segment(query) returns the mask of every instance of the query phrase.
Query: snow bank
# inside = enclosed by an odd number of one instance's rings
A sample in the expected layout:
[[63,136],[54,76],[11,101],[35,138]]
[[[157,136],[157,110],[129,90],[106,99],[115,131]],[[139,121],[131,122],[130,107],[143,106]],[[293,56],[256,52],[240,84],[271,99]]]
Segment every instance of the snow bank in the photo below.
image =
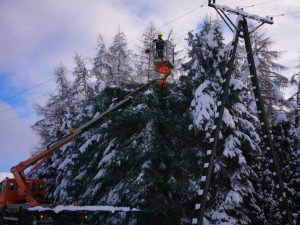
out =
[[58,213],[64,211],[106,211],[114,213],[114,212],[118,211],[125,212],[140,211],[139,209],[127,207],[123,207],[105,206],[100,205],[98,206],[82,206],[64,205],[59,205],[53,208],[37,206],[36,207],[28,208],[28,210],[33,211],[40,211],[38,212],[45,211],[53,211],[56,213]]

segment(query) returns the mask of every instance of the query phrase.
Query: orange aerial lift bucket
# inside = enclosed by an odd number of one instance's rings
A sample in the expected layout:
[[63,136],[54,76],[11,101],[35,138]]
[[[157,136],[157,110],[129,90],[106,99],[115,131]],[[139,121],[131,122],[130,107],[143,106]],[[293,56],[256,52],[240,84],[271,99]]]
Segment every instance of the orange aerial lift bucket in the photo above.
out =
[[[171,68],[172,70],[174,67],[174,49],[170,42],[167,39],[165,42],[165,46],[163,54],[163,58],[158,58],[155,50],[153,50],[153,58],[155,68],[153,69],[158,73],[163,74],[163,78],[162,79],[158,81],[159,85],[163,85],[165,82],[165,81],[171,72]],[[155,46],[153,46],[153,49],[155,49]]]

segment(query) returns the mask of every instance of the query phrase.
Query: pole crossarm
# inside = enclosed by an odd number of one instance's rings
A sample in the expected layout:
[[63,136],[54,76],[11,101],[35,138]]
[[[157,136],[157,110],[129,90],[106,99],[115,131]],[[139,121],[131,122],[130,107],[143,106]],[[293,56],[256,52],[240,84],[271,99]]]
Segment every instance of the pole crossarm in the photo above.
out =
[[215,8],[216,10],[220,10],[223,11],[247,18],[258,21],[264,23],[273,24],[273,17],[265,16],[267,17],[261,17],[257,15],[248,13],[244,11],[243,10],[243,9],[238,7],[235,9],[232,8],[227,6],[216,4],[215,5],[215,0],[213,0],[213,3],[211,3],[211,0],[209,2],[209,6]]

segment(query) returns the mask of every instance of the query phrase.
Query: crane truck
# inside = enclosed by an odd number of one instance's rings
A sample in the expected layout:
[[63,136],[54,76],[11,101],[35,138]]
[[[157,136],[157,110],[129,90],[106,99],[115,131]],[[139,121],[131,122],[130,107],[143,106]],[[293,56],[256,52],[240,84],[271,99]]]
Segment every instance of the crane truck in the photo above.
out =
[[44,161],[48,159],[56,152],[60,150],[62,146],[77,139],[81,134],[89,129],[102,120],[106,120],[112,112],[117,110],[131,103],[135,96],[148,89],[155,86],[160,86],[164,84],[173,66],[168,57],[159,61],[155,61],[155,70],[159,73],[163,74],[163,78],[153,80],[143,85],[139,88],[120,99],[117,103],[113,103],[108,109],[76,129],[69,129],[69,134],[49,144],[46,148],[35,155],[11,168],[14,178],[5,178],[0,184],[0,225],[13,224],[23,225],[36,224],[55,224],[62,225],[54,219],[56,218],[44,212],[33,212],[28,210],[29,208],[37,206],[47,206],[51,205],[46,198],[46,184],[44,180],[40,179],[32,179],[26,178],[25,170],[31,167],[32,171],[44,162]]

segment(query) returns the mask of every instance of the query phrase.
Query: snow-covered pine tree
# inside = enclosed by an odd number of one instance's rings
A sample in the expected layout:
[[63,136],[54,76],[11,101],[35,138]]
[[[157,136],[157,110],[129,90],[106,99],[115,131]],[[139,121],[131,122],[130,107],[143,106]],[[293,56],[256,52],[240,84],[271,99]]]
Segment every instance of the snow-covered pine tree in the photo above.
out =
[[99,34],[97,42],[96,55],[93,59],[93,62],[92,75],[96,77],[97,83],[102,83],[102,81],[106,81],[108,80],[107,75],[108,77],[107,64],[107,52],[103,39],[104,38],[100,35]]
[[91,76],[82,57],[78,54],[76,54],[74,58],[75,66],[74,70],[73,71],[73,75],[75,78],[75,80],[73,84],[73,94],[82,95],[87,96],[89,92],[89,79]]
[[[284,52],[271,49],[274,42],[263,32],[256,31],[251,34],[252,48],[255,56],[255,60],[259,82],[260,83],[261,91],[264,101],[266,112],[268,115],[270,121],[276,120],[277,112],[281,110],[285,104],[284,96],[280,90],[288,85],[288,79],[280,73],[287,68],[275,61],[280,58]],[[249,68],[247,66],[245,68]]]
[[130,81],[132,76],[133,69],[132,64],[132,54],[130,50],[128,50],[127,46],[127,42],[125,34],[119,30],[115,36],[114,37],[112,45],[110,46],[108,50],[107,61],[107,66],[109,83],[123,82]]
[[32,127],[35,132],[40,136],[41,140],[41,146],[45,146],[50,142],[55,140],[57,136],[65,134],[63,133],[65,132],[61,129],[62,127],[64,117],[73,109],[72,105],[70,103],[72,96],[71,88],[66,76],[66,68],[61,64],[55,71],[56,80],[57,88],[58,93],[50,96],[45,106],[35,105],[35,108],[38,114],[43,117],[43,118],[35,123]]
[[[262,95],[264,103],[265,103],[266,115],[272,125],[277,124],[279,120],[285,117],[284,114],[284,108],[291,108],[291,102],[285,100],[281,90],[283,88],[288,86],[288,79],[280,73],[285,67],[275,62],[276,59],[280,58],[283,52],[276,51],[271,49],[273,42],[269,36],[268,38],[265,34],[255,31],[251,36],[252,46],[255,57],[255,62]],[[259,179],[258,187],[263,196],[258,203],[262,209],[262,213],[265,216],[267,224],[281,224],[281,215],[279,209],[280,207],[279,202],[279,198],[276,193],[276,186],[274,182],[274,173],[270,170],[272,161],[269,157],[265,146],[263,142],[260,146],[262,150],[260,158],[260,162],[255,165],[255,168],[258,173]],[[244,76],[249,76],[248,66],[246,60],[245,61],[243,67],[243,72]],[[252,100],[250,110],[256,114],[256,104],[254,98]],[[251,82],[245,82],[250,90],[252,89]],[[279,150],[275,146],[275,151]],[[284,166],[281,163],[280,166]],[[289,173],[293,173],[290,170]]]
[[[252,168],[255,159],[260,153],[258,146],[260,139],[254,126],[257,122],[256,116],[250,113],[247,102],[249,97],[241,80],[241,75],[236,64],[236,68],[232,76],[230,83],[230,95],[226,102],[220,139],[219,151],[216,157],[215,164],[214,177],[210,191],[209,201],[206,211],[205,216],[207,224],[265,224],[265,220],[260,213],[261,209],[257,202],[260,196],[255,188],[258,180],[256,172]],[[214,120],[216,113],[217,103],[220,99],[221,89],[226,62],[229,60],[228,47],[223,45],[223,38],[219,22],[206,19],[200,32],[195,34],[190,34],[188,42],[190,48],[189,55],[191,59],[184,66],[188,73],[187,78],[184,78],[184,84],[189,89],[193,90],[194,97],[191,103],[191,112],[193,119],[193,124],[199,131],[202,135],[202,142],[205,148],[208,149],[210,139],[213,132]],[[202,170],[206,151],[199,150],[199,153],[203,158],[197,169]],[[200,177],[197,183],[199,190]]]
[[[66,68],[61,64],[55,71],[57,89],[57,93],[50,96],[45,106],[36,105],[36,110],[38,114],[43,118],[36,122],[32,127],[37,133],[40,137],[41,141],[40,145],[40,149],[44,150],[47,145],[60,138],[64,136],[67,132],[67,128],[71,126],[66,118],[67,117],[71,118],[75,113],[75,107],[73,104],[73,94],[70,82],[67,80],[66,73]],[[36,170],[31,176],[38,177],[45,179],[47,185],[47,189],[48,197],[50,200],[54,198],[55,184],[56,186],[55,179],[57,175],[57,170],[52,164],[52,160],[48,160],[43,163],[43,165]],[[57,152],[53,157],[56,158],[63,157],[61,152]]]
[[[291,79],[291,84],[294,85],[296,90],[294,94],[290,97],[290,101],[291,115],[292,119],[294,119],[295,123],[295,127],[300,128],[300,72],[294,74]],[[300,68],[300,64],[296,67],[299,68]]]
[[151,52],[148,54],[145,53],[145,50],[149,49],[150,51],[153,47],[153,41],[156,37],[158,32],[154,22],[150,22],[146,28],[144,33],[142,35],[141,43],[139,47],[138,48],[138,52],[135,57],[135,71],[136,75],[134,75],[138,78],[137,80],[141,82],[147,82],[149,81],[157,78],[157,75],[153,69],[154,64],[153,59],[153,55]]
[[282,116],[281,120],[280,120],[276,121],[273,127],[273,131],[275,146],[277,150],[279,157],[280,161],[280,165],[282,169],[282,176],[287,193],[287,197],[289,201],[290,208],[295,220],[297,216],[300,216],[300,208],[298,203],[300,202],[300,160],[299,162],[300,154],[298,146],[300,140],[299,133],[299,129],[293,127],[292,123]]

